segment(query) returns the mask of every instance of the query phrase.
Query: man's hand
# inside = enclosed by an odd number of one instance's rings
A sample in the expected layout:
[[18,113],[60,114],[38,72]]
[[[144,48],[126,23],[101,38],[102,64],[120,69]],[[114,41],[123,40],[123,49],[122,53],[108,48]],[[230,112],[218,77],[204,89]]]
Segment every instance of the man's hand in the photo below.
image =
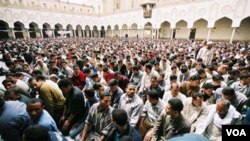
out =
[[152,131],[148,131],[145,136],[144,139],[144,141],[151,141],[151,140],[153,136],[153,131],[151,130]]
[[67,119],[64,123],[63,128],[63,130],[67,130],[69,126],[70,123]]
[[59,123],[62,124],[64,123],[65,119],[65,117],[63,115],[60,119]]

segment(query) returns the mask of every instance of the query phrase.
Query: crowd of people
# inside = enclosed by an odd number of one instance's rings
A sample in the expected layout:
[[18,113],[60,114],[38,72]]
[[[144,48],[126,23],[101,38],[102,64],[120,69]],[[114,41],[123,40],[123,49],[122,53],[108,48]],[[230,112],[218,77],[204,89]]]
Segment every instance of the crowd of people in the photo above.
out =
[[121,38],[50,38],[48,39],[28,39],[0,40],[1,61],[5,63],[8,69],[1,69],[0,72],[4,77],[2,84],[4,88],[0,88],[0,137],[5,141],[59,141],[63,140],[90,141],[163,141],[179,135],[190,133],[201,135],[212,141],[220,141],[222,137],[222,125],[250,125],[250,42],[239,41],[231,43],[227,41],[206,41],[155,39]]

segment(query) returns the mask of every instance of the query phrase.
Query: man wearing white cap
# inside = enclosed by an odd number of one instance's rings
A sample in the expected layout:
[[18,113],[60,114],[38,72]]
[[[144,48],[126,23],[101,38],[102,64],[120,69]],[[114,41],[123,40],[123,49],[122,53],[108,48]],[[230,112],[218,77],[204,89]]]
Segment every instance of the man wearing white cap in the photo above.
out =
[[212,45],[213,45],[212,41],[209,41],[207,44],[207,46],[202,47],[198,53],[196,58],[199,59],[197,58],[201,58],[203,60],[203,64],[207,66],[208,65],[210,64],[213,58],[214,50],[213,52]]

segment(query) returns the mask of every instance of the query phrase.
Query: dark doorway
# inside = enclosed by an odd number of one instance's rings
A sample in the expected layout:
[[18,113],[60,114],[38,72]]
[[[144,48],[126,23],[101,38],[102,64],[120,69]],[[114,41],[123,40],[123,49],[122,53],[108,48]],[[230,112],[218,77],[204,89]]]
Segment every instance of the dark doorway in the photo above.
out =
[[54,33],[55,37],[59,37],[61,35],[57,32],[61,30],[60,29],[59,25],[55,25],[55,28]]
[[5,21],[0,21],[0,39],[5,39],[9,38],[8,31],[7,32],[8,28],[7,23],[3,22]]
[[105,30],[103,25],[101,28],[101,35],[99,36],[104,37],[105,37]]
[[125,38],[128,38],[128,34],[125,34]]
[[30,38],[36,38],[36,32],[35,25],[31,24],[29,24],[29,30]]
[[189,37],[189,39],[195,39],[196,29],[194,28],[192,29],[191,29]]
[[22,30],[22,27],[20,23],[15,22],[14,24],[14,28],[15,34],[16,39],[20,38],[24,38]]
[[47,31],[49,27],[46,26],[46,24],[43,24],[42,35],[43,33],[43,38],[48,38],[49,37],[46,33],[45,31]]
[[176,29],[173,29],[173,32],[172,39],[175,39],[176,33]]

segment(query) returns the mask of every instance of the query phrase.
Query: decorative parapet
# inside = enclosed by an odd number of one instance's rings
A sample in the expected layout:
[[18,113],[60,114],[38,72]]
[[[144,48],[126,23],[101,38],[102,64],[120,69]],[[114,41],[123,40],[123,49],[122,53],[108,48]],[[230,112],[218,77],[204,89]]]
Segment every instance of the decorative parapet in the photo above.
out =
[[45,12],[61,13],[70,14],[84,15],[97,16],[97,15],[95,12],[94,7],[83,5],[69,3],[65,2],[54,1],[48,0],[44,0],[38,1],[36,0],[32,1],[28,1],[20,0],[22,1],[16,0],[11,2],[10,0],[0,0],[0,7],[10,8],[17,9],[33,10]]

